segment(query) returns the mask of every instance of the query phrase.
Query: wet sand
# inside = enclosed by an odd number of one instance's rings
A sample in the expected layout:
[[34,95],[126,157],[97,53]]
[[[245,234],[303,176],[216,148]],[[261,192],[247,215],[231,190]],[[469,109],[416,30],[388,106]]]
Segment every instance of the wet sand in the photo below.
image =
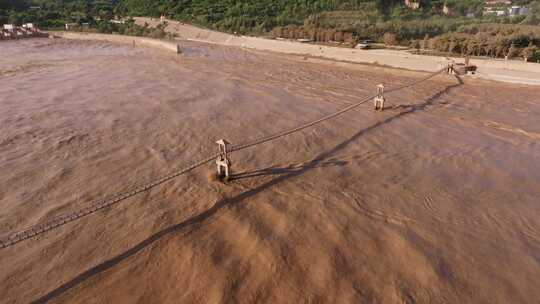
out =
[[[540,94],[537,87],[467,79],[440,76],[413,88],[387,95],[387,111],[374,112],[371,103],[330,121],[279,140],[232,155],[235,180],[226,184],[208,179],[215,168],[210,165],[51,232],[0,251],[0,294],[2,303],[26,303],[34,301],[57,303],[423,303],[535,303],[540,297]],[[213,141],[224,137],[234,144],[289,128],[330,113],[374,93],[376,84],[383,82],[390,88],[425,76],[421,73],[342,63],[186,42],[181,56],[157,50],[101,42],[33,39],[1,42],[0,81],[0,236],[83,207],[88,203],[164,175],[217,149]]]

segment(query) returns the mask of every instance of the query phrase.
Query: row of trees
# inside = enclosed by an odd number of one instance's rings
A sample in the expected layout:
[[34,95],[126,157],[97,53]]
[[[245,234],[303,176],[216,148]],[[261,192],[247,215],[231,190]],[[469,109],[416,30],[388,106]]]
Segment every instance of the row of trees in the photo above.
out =
[[[359,40],[368,39],[435,49],[440,51],[502,57],[506,54],[530,55],[531,59],[536,57],[535,47],[540,47],[537,26],[529,27],[523,24],[540,24],[540,1],[519,0],[532,8],[531,15],[508,18],[487,17],[477,18],[458,17],[470,11],[477,13],[482,8],[483,0],[421,0],[421,10],[411,10],[405,7],[402,0],[194,0],[0,0],[0,23],[16,23],[33,22],[42,27],[60,27],[69,22],[88,23],[103,32],[120,32],[148,34],[150,30],[137,28],[133,25],[120,27],[107,21],[116,16],[155,16],[166,15],[170,18],[198,24],[223,31],[261,34],[272,33],[275,37],[294,38],[307,38],[317,41],[335,41],[353,43]],[[449,17],[441,15],[441,8],[445,3],[459,16]]]
[[118,9],[125,14],[158,16],[164,14],[176,19],[199,24],[217,29],[244,33],[251,32],[267,32],[278,26],[297,25],[302,25],[306,19],[310,16],[324,12],[340,10],[353,11],[364,8],[365,3],[373,3],[376,10],[382,12],[387,10],[403,0],[247,0],[243,1],[231,0],[158,0],[154,1],[134,0],[123,0]]
[[417,47],[422,47],[439,51],[444,52],[481,56],[500,57],[508,56],[509,58],[518,57],[534,61],[540,60],[540,27],[536,26],[512,25],[488,24],[480,25],[466,26],[453,33],[447,33],[431,39],[426,37],[421,43],[415,42]]
[[38,24],[42,27],[61,27],[64,23],[75,22],[81,23],[86,22],[92,22],[96,20],[111,19],[114,15],[120,0],[0,0],[0,23],[10,23],[19,24],[27,22],[32,22]]
[[465,25],[459,22],[451,23],[439,23],[427,20],[404,22],[397,21],[389,22],[377,22],[344,30],[338,30],[331,28],[324,28],[306,24],[302,26],[295,26],[277,27],[271,32],[272,36],[293,39],[305,38],[318,42],[334,41],[353,45],[360,40],[367,39],[373,39],[391,45],[401,44],[420,49],[429,49],[456,54],[497,57],[521,57],[535,61],[539,59],[540,54],[538,50],[540,46],[540,27],[536,26],[504,24],[471,24]]
[[357,42],[357,38],[352,32],[348,32],[331,29],[315,28],[311,28],[307,29],[303,27],[296,26],[292,25],[294,26],[278,27],[274,28],[271,33],[274,38],[279,38],[277,37],[292,39],[309,39],[316,42],[334,42],[347,43],[353,45]]
[[[155,16],[166,15],[174,19],[196,23],[213,28],[244,33],[253,32],[269,32],[276,26],[300,25],[319,16],[318,27],[340,30],[354,28],[358,29],[368,24],[378,23],[377,27],[381,29],[381,24],[388,23],[383,27],[391,27],[397,22],[429,21],[420,25],[447,29],[456,23],[455,18],[440,18],[444,4],[452,8],[453,13],[459,16],[472,12],[480,16],[484,0],[420,0],[421,10],[411,10],[406,8],[402,0],[226,0],[0,0],[0,21],[16,23],[31,20],[45,26],[55,26],[67,22],[87,22],[97,18],[102,19],[110,18],[114,15],[135,16]],[[531,6],[533,13],[526,17],[512,18],[493,18],[489,20],[475,18],[468,22],[522,22],[533,24],[540,22],[540,0],[519,0]],[[372,25],[370,31],[375,30]]]
[[[133,19],[129,19],[122,23],[112,23],[105,20],[101,20],[96,22],[94,29],[90,29],[90,31],[95,30],[101,33],[115,33],[123,35],[134,36],[141,36],[153,38],[158,39],[170,39],[174,38],[175,34],[167,33],[165,30],[168,24],[165,22],[160,24],[156,27],[150,27],[147,23],[143,26],[137,25]],[[83,30],[80,27],[79,30]]]

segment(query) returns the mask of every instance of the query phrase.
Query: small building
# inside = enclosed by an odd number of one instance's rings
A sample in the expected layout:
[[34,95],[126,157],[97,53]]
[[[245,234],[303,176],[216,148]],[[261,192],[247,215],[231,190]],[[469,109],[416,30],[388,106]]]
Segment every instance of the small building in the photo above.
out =
[[484,7],[495,7],[508,6],[512,5],[512,1],[510,0],[489,0],[484,2]]
[[447,16],[452,14],[452,12],[450,8],[449,7],[446,2],[445,2],[443,6],[443,10],[442,11],[444,15],[448,15]]
[[508,15],[510,16],[514,16],[519,15],[519,12],[521,7],[517,6],[510,6],[512,7],[508,8]]
[[28,27],[28,24],[23,24],[22,26],[22,30],[25,34],[30,35],[33,33],[33,26],[31,23],[31,27]]
[[420,1],[418,0],[404,0],[405,6],[411,9],[415,10],[420,8]]
[[79,28],[79,24],[77,23],[66,23],[65,26],[65,30],[67,31],[74,30]]
[[19,27],[12,24],[4,24],[1,29],[0,33],[1,39],[8,39],[19,38],[39,36],[40,34],[38,30],[33,23],[27,23]]
[[11,24],[4,24],[1,32],[2,36],[2,39],[9,39],[16,38],[15,26]]
[[27,24],[23,24],[22,27],[26,30],[31,31],[35,31],[36,29],[33,23],[25,23]]
[[483,15],[485,15],[506,16],[509,12],[509,8],[512,4],[512,0],[486,0],[484,3],[484,8]]
[[484,17],[485,16],[492,15],[500,17],[501,16],[506,16],[508,11],[504,9],[490,8],[485,8],[483,12]]
[[510,6],[512,7],[508,8],[508,15],[511,16],[524,15],[528,14],[530,8],[518,6]]

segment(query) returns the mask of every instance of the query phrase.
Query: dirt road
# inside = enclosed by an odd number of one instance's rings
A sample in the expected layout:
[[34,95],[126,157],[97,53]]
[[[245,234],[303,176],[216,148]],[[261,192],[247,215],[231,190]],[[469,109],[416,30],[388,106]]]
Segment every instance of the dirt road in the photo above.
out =
[[[387,95],[387,111],[377,113],[368,105],[300,133],[232,156],[235,179],[226,184],[209,179],[213,166],[197,170],[105,210],[41,236],[0,251],[0,302],[5,303],[211,303],[534,303],[540,296],[540,97],[537,87],[506,84],[441,76],[415,87]],[[385,83],[388,88],[413,81],[426,74],[339,63],[187,42],[182,55],[126,45],[66,40],[31,39],[1,43],[0,67],[0,234],[5,234],[82,207],[93,201],[168,173],[198,157],[216,151],[215,140],[223,138],[235,143],[288,128],[335,111],[374,92],[377,83]]]

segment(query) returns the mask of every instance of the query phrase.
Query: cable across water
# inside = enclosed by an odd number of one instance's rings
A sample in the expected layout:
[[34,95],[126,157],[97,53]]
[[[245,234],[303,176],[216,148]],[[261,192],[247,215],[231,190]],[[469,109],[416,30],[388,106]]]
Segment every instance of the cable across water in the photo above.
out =
[[[149,190],[168,181],[193,170],[199,167],[209,163],[218,157],[221,153],[216,153],[202,158],[186,166],[175,172],[134,188],[127,191],[115,194],[111,199],[92,202],[89,206],[83,208],[77,211],[56,217],[41,224],[34,225],[15,232],[0,240],[0,250],[32,238],[87,216],[105,208],[110,207],[136,195]],[[336,117],[342,114],[352,110],[365,103],[373,99],[376,95],[365,98],[336,112],[326,115],[318,119],[308,122],[296,127],[273,134],[260,137],[238,145],[232,146],[228,152],[232,153],[265,143],[297,132]],[[389,89],[385,93],[390,93],[414,86],[430,79],[442,73],[447,68],[445,68],[424,77],[413,82]]]

